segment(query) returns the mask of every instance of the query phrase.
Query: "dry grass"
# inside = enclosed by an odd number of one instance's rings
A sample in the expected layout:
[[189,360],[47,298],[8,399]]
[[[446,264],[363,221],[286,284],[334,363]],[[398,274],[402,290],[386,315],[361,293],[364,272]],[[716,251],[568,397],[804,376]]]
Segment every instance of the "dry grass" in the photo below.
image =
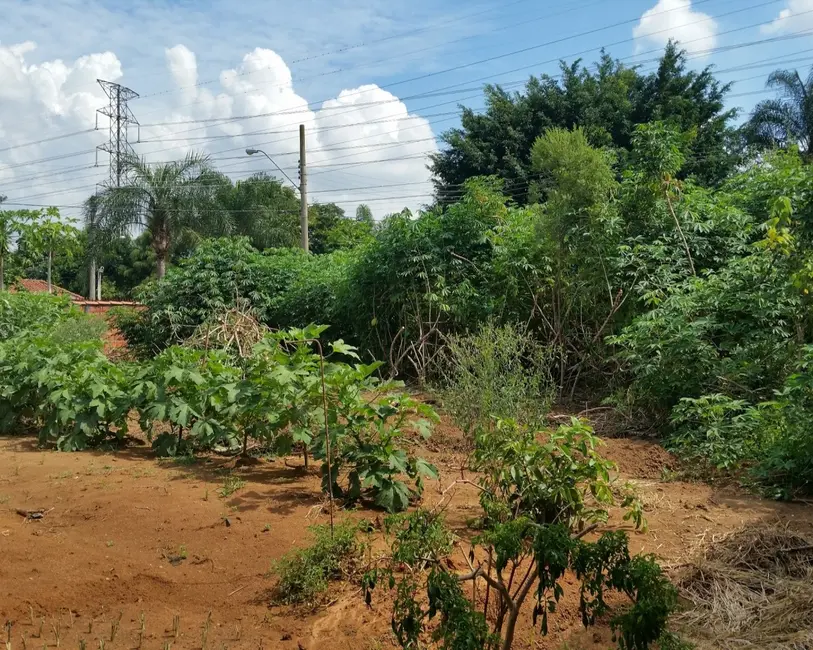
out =
[[762,648],[776,650],[806,650],[813,647],[813,541],[781,524],[739,530],[707,546],[701,559],[685,568],[676,579],[682,597],[689,605],[688,609],[678,616],[676,621],[700,647],[721,649]]
[[268,331],[266,327],[260,323],[248,302],[243,299],[238,299],[235,306],[215,315],[212,320],[199,326],[195,332],[185,343],[190,346],[207,350],[213,348],[234,349],[240,357],[245,357],[249,356],[254,345],[259,342]]

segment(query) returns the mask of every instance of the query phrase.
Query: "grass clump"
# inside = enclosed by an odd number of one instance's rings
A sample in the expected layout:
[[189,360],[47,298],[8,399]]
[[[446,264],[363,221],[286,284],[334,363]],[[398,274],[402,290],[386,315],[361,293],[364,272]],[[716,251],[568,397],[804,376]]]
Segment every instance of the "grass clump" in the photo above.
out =
[[328,587],[328,583],[350,573],[355,562],[362,554],[362,543],[357,539],[358,527],[354,522],[344,522],[335,526],[334,535],[331,539],[330,527],[323,525],[310,528],[314,539],[312,544],[303,548],[292,550],[281,558],[273,568],[279,578],[275,593],[275,600],[285,604],[299,604],[316,605]]
[[487,323],[474,333],[449,337],[445,351],[438,365],[440,384],[438,390],[445,408],[459,426],[470,434],[478,429],[491,428],[496,418],[512,418],[530,426],[541,426],[555,396],[555,383],[550,371],[556,360],[556,352],[553,348],[540,344],[525,327],[508,325],[503,326]]
[[244,487],[246,483],[244,480],[236,476],[230,475],[225,478],[224,483],[218,490],[219,493],[222,498],[227,498]]

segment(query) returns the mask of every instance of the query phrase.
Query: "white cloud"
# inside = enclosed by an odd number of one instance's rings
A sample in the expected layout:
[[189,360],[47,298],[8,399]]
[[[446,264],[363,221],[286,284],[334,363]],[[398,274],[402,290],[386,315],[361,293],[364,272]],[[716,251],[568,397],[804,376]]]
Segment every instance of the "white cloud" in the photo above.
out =
[[[368,202],[377,218],[407,206],[414,210],[429,200],[432,191],[425,153],[438,150],[431,127],[425,118],[412,114],[396,96],[371,83],[346,89],[317,108],[297,92],[290,68],[275,51],[258,47],[244,55],[237,66],[221,70],[216,83],[202,82],[195,51],[181,44],[164,49],[166,68],[175,86],[168,91],[146,92],[130,106],[142,126],[135,151],[150,161],[177,159],[193,148],[210,154],[217,167],[237,180],[263,170],[281,177],[263,156],[246,157],[245,147],[259,147],[269,154],[295,182],[298,157],[298,124],[306,124],[311,202],[337,202],[351,214],[359,202]],[[8,203],[77,206],[107,177],[107,154],[100,153],[97,168],[95,147],[106,139],[107,125],[100,116],[99,130],[56,139],[50,138],[94,127],[97,109],[108,102],[96,79],[122,80],[122,63],[112,52],[83,55],[70,62],[57,59],[27,63],[39,50],[30,42],[0,47],[0,193],[8,195]],[[78,215],[79,209],[67,208],[65,214]],[[40,144],[16,147],[43,139]]]
[[762,31],[765,33],[779,33],[796,32],[813,29],[813,0],[788,0],[786,7],[780,11],[776,19],[770,24],[763,26]]
[[671,39],[679,41],[681,47],[691,53],[701,52],[715,46],[718,26],[715,20],[708,15],[693,9],[691,0],[659,0],[656,5],[643,13],[639,22],[633,29],[633,35],[636,40],[636,47],[638,51],[644,50],[644,43],[663,47]]

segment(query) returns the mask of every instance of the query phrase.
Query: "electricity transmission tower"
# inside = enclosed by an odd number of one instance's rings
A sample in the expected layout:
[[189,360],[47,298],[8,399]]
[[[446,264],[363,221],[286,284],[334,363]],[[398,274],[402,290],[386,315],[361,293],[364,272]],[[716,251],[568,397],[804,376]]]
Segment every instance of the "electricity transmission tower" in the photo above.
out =
[[96,126],[98,130],[98,115],[102,114],[109,118],[109,141],[97,147],[97,162],[98,166],[98,150],[104,151],[109,154],[109,184],[119,188],[126,179],[127,174],[126,159],[136,154],[128,140],[128,125],[134,125],[139,128],[139,141],[140,139],[140,128],[137,120],[128,105],[129,101],[138,97],[136,92],[119,84],[97,79],[109,100],[108,105],[97,110]]
[[[137,120],[128,105],[129,101],[138,97],[136,92],[119,84],[97,79],[109,100],[108,105],[97,110],[96,117],[96,128],[99,129],[99,113],[109,118],[109,136],[108,141],[96,147],[96,163],[98,167],[98,150],[109,153],[109,187],[120,187],[127,182],[127,158],[136,154],[128,140],[128,126],[133,125],[139,128],[139,141],[140,139],[140,128]],[[96,257],[92,254],[89,264],[88,299],[93,300],[101,300],[101,268],[97,269]],[[87,225],[89,233],[97,229],[95,197],[91,197],[90,220]]]

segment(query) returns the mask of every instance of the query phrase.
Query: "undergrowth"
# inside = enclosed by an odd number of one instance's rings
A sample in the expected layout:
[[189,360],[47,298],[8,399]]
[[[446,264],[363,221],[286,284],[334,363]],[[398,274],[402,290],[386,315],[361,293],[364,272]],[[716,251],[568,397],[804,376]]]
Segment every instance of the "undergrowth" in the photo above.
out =
[[363,551],[363,544],[358,539],[359,526],[356,522],[346,521],[336,525],[332,537],[329,526],[321,525],[310,528],[314,539],[311,545],[286,553],[271,569],[279,576],[273,599],[284,604],[300,604],[314,606],[319,603],[331,580],[336,580],[350,574]]

